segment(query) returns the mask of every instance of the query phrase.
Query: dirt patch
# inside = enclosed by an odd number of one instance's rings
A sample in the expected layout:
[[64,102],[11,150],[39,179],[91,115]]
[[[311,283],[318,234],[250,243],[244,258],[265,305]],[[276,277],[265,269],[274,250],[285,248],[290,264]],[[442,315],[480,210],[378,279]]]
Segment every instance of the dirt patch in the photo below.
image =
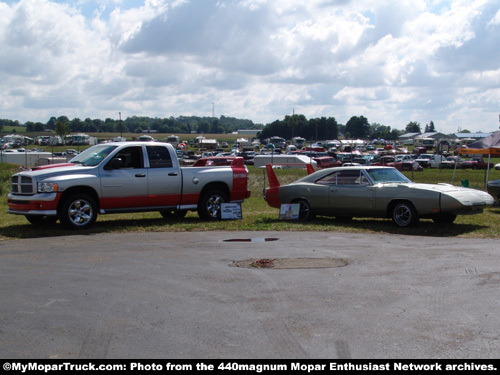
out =
[[299,269],[322,268],[334,268],[346,266],[349,262],[345,259],[325,258],[283,258],[269,259],[263,258],[265,259],[251,259],[232,262],[230,266],[246,268],[262,268],[285,269]]

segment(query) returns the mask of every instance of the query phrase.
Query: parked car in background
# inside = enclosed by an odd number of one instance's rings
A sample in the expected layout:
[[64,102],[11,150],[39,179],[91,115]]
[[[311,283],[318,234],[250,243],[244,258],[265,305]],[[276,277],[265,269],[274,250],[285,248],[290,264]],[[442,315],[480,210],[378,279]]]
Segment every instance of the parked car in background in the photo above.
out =
[[418,163],[424,168],[438,168],[440,165],[445,159],[446,158],[442,155],[436,154],[422,154],[416,159],[415,159],[417,163]]
[[449,169],[462,169],[467,167],[466,162],[465,160],[458,156],[449,156],[441,162],[439,166],[440,168]]
[[414,147],[413,152],[413,153],[418,154],[418,155],[427,153],[427,151],[426,147],[418,146],[419,147]]
[[428,184],[414,183],[393,167],[361,166],[343,167],[320,170],[287,185],[281,186],[271,165],[266,165],[269,185],[264,194],[265,199],[271,207],[280,208],[282,204],[299,204],[299,220],[309,220],[317,215],[332,216],[341,218],[372,217],[390,218],[398,227],[406,227],[414,225],[422,218],[430,218],[439,223],[452,223],[458,214],[478,214],[494,203],[494,197],[483,191],[445,184]]
[[409,155],[404,155],[408,158],[399,158],[392,156],[387,155],[381,157],[379,161],[371,163],[371,165],[378,166],[388,166],[393,167],[400,171],[421,171],[424,169],[417,162],[409,157]]
[[324,156],[322,157],[313,157],[313,160],[316,161],[318,169],[322,169],[335,167],[342,166],[342,162],[338,160],[337,160],[333,157],[328,156]]
[[479,169],[487,169],[489,163],[489,167],[492,168],[494,167],[494,164],[492,163],[485,162],[483,158],[481,157],[471,157],[469,160],[465,161],[465,165],[464,168]]
[[500,179],[496,179],[498,180],[492,180],[487,182],[487,190],[490,195],[494,197],[494,199],[498,202],[500,202]]

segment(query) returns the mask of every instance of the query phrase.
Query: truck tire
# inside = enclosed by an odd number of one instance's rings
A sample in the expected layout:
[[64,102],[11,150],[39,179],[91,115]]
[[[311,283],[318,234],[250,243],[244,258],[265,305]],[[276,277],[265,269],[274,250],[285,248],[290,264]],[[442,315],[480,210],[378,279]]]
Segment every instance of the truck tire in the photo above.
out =
[[392,220],[397,226],[402,227],[409,227],[413,226],[417,224],[419,220],[416,210],[412,203],[408,202],[401,202],[396,204],[395,204],[392,210]]
[[218,189],[208,190],[201,198],[198,205],[197,211],[200,218],[206,220],[219,220],[221,217],[221,203],[224,203],[228,201],[227,195],[222,191]]
[[93,198],[83,193],[76,193],[66,198],[63,202],[60,209],[59,218],[64,227],[71,229],[86,229],[90,227],[95,223],[98,214],[97,210],[97,206]]

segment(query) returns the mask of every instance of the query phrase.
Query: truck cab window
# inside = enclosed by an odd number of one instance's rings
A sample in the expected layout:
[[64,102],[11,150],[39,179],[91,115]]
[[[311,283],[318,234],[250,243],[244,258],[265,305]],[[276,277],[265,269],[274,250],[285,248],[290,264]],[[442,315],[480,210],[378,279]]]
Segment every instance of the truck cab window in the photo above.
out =
[[115,155],[114,158],[120,158],[123,164],[122,168],[126,168],[137,169],[143,168],[143,164],[142,147],[140,146],[136,146],[132,147],[128,147],[122,150]]
[[152,168],[172,168],[172,162],[170,153],[166,147],[160,146],[147,146],[147,151],[151,169]]

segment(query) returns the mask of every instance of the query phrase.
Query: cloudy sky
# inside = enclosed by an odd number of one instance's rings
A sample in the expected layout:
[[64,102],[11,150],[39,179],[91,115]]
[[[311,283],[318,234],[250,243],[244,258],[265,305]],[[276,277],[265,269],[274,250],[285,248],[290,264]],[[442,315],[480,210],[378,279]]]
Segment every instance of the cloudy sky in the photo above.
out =
[[70,118],[114,118],[136,116],[165,117],[186,115],[247,118],[257,123],[266,124],[292,114],[304,114],[307,118],[334,117],[344,125],[353,116],[364,116],[371,122],[402,129],[411,121],[419,122],[423,128],[432,120],[438,131],[449,133],[462,129],[487,132],[498,130],[500,109],[500,1],[494,0],[123,0],[0,0],[0,117],[13,120],[46,122],[52,116],[66,115]]

